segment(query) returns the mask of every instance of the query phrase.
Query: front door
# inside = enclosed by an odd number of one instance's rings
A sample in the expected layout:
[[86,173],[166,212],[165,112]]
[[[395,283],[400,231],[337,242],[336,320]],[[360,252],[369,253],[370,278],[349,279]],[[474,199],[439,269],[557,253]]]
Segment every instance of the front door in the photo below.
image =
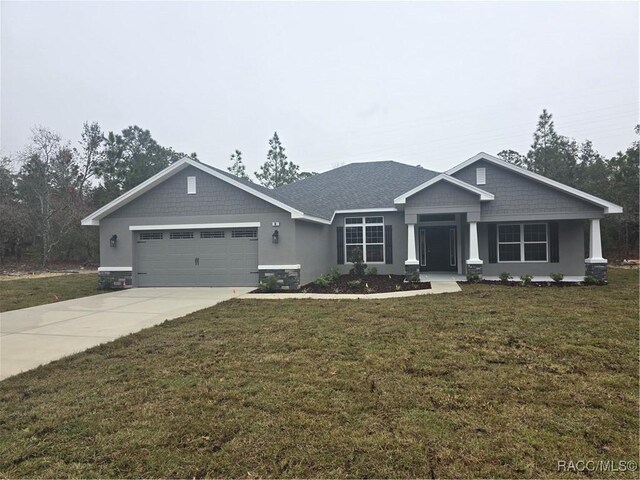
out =
[[419,227],[419,245],[420,271],[457,271],[457,251],[456,226],[430,226],[430,227]]

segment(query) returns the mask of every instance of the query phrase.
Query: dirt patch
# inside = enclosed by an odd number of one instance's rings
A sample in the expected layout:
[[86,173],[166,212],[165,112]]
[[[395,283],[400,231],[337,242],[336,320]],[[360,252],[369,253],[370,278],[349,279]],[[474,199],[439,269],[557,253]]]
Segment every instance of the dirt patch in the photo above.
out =
[[[275,293],[310,293],[333,294],[367,294],[403,291],[425,290],[431,288],[430,282],[410,283],[404,281],[404,275],[374,275],[366,276],[361,279],[355,278],[349,275],[342,275],[328,285],[321,285],[315,282],[312,282],[302,286],[297,290],[279,291]],[[250,293],[268,293],[257,289]]]
[[[586,284],[581,282],[565,282],[541,281],[531,282],[525,286],[521,281],[515,281],[503,282],[499,280],[482,280],[474,283],[489,285],[496,285],[510,287],[529,287],[533,288],[540,287],[553,287],[558,288],[582,286],[590,286]],[[472,282],[465,282],[461,281],[460,283],[468,284]]]
[[97,274],[97,269],[80,269],[76,270],[45,271],[4,271],[0,272],[0,281],[7,281],[21,279],[34,279],[52,277],[75,274]]

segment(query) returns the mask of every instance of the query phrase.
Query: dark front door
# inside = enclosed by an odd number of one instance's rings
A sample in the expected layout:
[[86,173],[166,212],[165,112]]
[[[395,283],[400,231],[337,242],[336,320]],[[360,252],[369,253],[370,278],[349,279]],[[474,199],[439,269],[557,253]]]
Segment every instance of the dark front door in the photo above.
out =
[[419,227],[419,236],[420,266],[420,271],[457,271],[457,242],[456,235],[457,231],[455,226],[434,226],[430,227]]

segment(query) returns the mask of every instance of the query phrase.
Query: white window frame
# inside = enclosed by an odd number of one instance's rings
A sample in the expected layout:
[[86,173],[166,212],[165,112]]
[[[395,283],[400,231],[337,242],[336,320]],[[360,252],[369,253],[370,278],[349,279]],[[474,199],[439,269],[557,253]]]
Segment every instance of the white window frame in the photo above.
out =
[[196,188],[196,176],[188,176],[187,179],[187,194],[191,195],[192,194],[196,194],[197,189]]
[[[367,264],[385,264],[386,258],[386,246],[384,215],[372,215],[368,216],[344,217],[344,235],[343,240],[345,264],[352,264],[354,263],[347,260],[347,228],[355,228],[359,227],[362,228],[362,239],[363,261]],[[367,243],[366,238],[366,226],[382,226],[382,243]],[[367,261],[366,254],[367,256],[367,245],[382,245],[382,261]],[[365,222],[367,218],[381,218],[383,222],[369,223]],[[361,218],[361,223],[351,223],[347,224],[347,219],[357,219]],[[351,245],[360,245],[358,244],[348,244]]]
[[484,167],[479,167],[477,168],[476,169],[476,184],[479,185],[486,185],[486,168]]
[[[548,223],[544,222],[533,222],[531,223],[505,223],[497,225],[496,239],[497,245],[497,255],[498,263],[549,263],[549,230]],[[524,236],[524,225],[545,225],[545,241],[525,241]],[[525,260],[525,244],[541,244],[544,243],[546,248],[545,249],[546,256],[545,260]],[[500,242],[500,227],[505,226],[512,226],[515,225],[519,225],[520,229],[520,238],[519,242]],[[520,260],[500,260],[500,244],[520,244]]]

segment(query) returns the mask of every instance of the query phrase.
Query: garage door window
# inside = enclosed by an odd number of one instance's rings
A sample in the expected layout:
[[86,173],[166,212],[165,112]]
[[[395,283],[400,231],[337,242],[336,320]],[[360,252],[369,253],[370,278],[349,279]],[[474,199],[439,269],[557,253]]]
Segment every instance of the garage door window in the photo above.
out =
[[255,229],[235,229],[237,230],[232,230],[232,238],[253,238],[257,237],[257,230]]
[[225,232],[220,230],[218,231],[213,230],[215,231],[201,231],[200,234],[200,238],[205,239],[225,238]]
[[142,240],[162,240],[163,238],[163,233],[161,232],[140,232],[139,235],[139,239]]
[[177,231],[175,232],[171,232],[170,235],[170,239],[193,239],[193,232],[187,231]]

